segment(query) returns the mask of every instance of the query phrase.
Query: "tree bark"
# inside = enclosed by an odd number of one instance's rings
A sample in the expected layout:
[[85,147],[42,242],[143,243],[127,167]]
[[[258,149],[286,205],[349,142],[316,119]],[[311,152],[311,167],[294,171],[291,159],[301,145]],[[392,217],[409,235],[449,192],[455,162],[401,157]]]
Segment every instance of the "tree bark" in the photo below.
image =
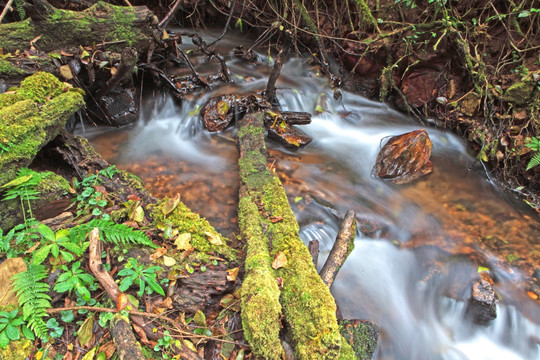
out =
[[122,360],[144,360],[146,359],[142,351],[141,346],[137,341],[130,326],[128,318],[120,314],[116,314],[113,318],[111,324],[111,334],[115,344],[119,359]]

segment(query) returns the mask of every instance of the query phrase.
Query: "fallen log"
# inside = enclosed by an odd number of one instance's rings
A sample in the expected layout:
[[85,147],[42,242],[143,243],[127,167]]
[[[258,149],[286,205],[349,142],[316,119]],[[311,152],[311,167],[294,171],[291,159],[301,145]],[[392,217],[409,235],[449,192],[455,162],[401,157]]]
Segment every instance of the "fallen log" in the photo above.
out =
[[143,353],[140,345],[135,338],[131,327],[129,323],[129,319],[125,316],[120,314],[116,314],[111,321],[111,334],[116,347],[117,353],[120,360],[145,360],[146,358]]
[[81,46],[98,44],[107,45],[108,50],[117,50],[129,46],[135,48],[139,53],[143,52],[151,41],[153,30],[157,24],[157,20],[151,11],[145,6],[126,7],[116,6],[100,1],[95,5],[81,12],[68,11],[54,8],[46,0],[33,0],[34,5],[26,3],[25,8],[30,18],[23,21],[0,25],[0,47],[5,52],[14,52],[18,50],[30,49],[32,45],[36,48],[45,52],[68,47],[77,48]]
[[[242,321],[246,337],[256,356],[265,359],[278,359],[283,351],[279,341],[280,313],[284,314],[284,323],[289,331],[291,340],[297,359],[354,359],[354,354],[350,345],[342,339],[336,317],[336,305],[329,289],[322,281],[313,265],[311,256],[299,237],[299,226],[288,203],[286,194],[277,176],[269,171],[266,162],[264,134],[264,113],[246,115],[239,123],[237,138],[240,153],[239,166],[241,182],[239,198],[239,223],[242,236],[247,244],[247,255],[245,264],[246,274],[242,290]],[[268,349],[264,344],[275,344]]]

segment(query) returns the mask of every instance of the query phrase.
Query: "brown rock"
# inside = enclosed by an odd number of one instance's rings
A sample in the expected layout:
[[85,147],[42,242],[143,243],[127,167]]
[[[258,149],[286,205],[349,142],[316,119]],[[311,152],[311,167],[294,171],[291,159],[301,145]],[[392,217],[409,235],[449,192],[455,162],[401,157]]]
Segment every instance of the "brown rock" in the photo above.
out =
[[496,303],[497,299],[492,285],[492,281],[486,273],[481,273],[480,278],[473,284],[471,297],[468,304],[466,312],[468,316],[471,316],[473,321],[478,324],[485,325],[489,324],[489,322],[496,318]]
[[433,99],[437,96],[437,84],[439,81],[441,73],[432,69],[423,68],[419,68],[414,70],[404,78],[401,87],[401,89],[407,100],[410,105],[417,107],[423,106],[426,103]]
[[231,122],[233,118],[235,100],[234,96],[218,96],[213,98],[212,98],[202,107],[201,112],[203,119],[204,126],[211,132],[223,131]]
[[432,171],[432,164],[430,160],[432,144],[426,131],[422,129],[392,137],[383,147],[379,153],[373,170],[376,175],[397,184],[401,184],[410,182]]

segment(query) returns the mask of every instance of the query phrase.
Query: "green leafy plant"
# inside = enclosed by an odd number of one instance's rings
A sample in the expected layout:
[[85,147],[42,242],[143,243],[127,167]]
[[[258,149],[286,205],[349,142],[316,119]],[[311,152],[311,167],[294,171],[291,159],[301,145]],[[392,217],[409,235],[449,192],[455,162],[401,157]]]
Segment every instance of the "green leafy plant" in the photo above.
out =
[[47,226],[43,224],[39,224],[37,228],[42,237],[43,243],[33,254],[33,261],[36,265],[42,263],[50,254],[57,258],[61,254],[64,259],[69,262],[73,261],[74,257],[72,253],[80,257],[83,253],[82,248],[77,244],[72,242],[68,236],[70,232],[68,229],[63,229],[59,230],[55,233]]
[[34,242],[34,240],[39,238],[37,231],[37,225],[40,223],[31,218],[22,223],[17,225],[11,229],[5,236],[2,229],[0,229],[0,253],[5,253],[6,257],[10,258],[18,256],[26,251]]
[[165,330],[164,332],[164,336],[158,340],[157,344],[154,346],[153,350],[157,352],[161,352],[164,359],[173,359],[172,354],[173,356],[172,349],[173,345],[179,348],[182,346],[179,341],[171,337],[169,331]]
[[101,176],[107,177],[111,179],[119,172],[114,165],[99,171],[98,173],[89,175],[80,182],[76,180],[74,182],[74,186],[79,192],[76,198],[78,202],[77,208],[78,210],[78,216],[90,213],[95,216],[102,216],[103,219],[108,220],[111,218],[108,214],[103,214],[103,210],[108,204],[106,195],[96,189],[96,186],[103,183]]
[[120,282],[119,287],[121,291],[125,291],[134,284],[139,285],[139,290],[136,294],[140,297],[144,294],[145,290],[149,294],[155,292],[165,297],[165,293],[157,281],[156,270],[162,269],[157,266],[146,268],[135,259],[133,258],[129,258],[124,268],[117,275],[124,277]]
[[50,301],[51,299],[48,293],[49,289],[49,285],[41,280],[47,278],[48,274],[45,266],[32,263],[30,263],[26,272],[19,273],[13,276],[13,288],[18,298],[20,308],[22,309],[24,319],[27,323],[28,327],[39,337],[46,337],[48,332],[47,327],[43,319],[47,316],[47,309],[51,307]]
[[84,238],[93,228],[97,227],[100,231],[100,236],[103,241],[117,245],[122,244],[131,244],[142,245],[154,248],[156,247],[144,232],[135,230],[127,225],[121,224],[116,224],[110,220],[98,219],[94,219],[87,223],[77,226],[77,228],[72,229],[73,235],[71,236],[78,238]]
[[22,324],[23,328],[23,334],[32,340],[34,338],[32,332],[25,326],[25,322],[22,315],[19,315],[19,308],[9,312],[4,311],[0,311],[0,348],[6,348],[10,341],[19,340],[21,335],[19,328]]
[[55,318],[52,318],[47,321],[46,325],[49,330],[49,336],[53,338],[59,338],[63,335],[64,329]]
[[[17,177],[11,181],[3,185],[1,188],[5,189],[5,194],[3,200],[10,200],[19,198],[25,223],[27,219],[27,211],[31,219],[33,216],[30,201],[38,199],[39,192],[35,188],[40,182],[43,179],[44,175],[36,172],[27,168],[21,168],[18,172]],[[27,207],[25,210],[25,202]]]
[[534,167],[540,164],[540,138],[538,137],[533,137],[524,145],[531,149],[535,152],[532,158],[530,159],[528,164],[526,170],[529,170]]
[[90,291],[95,290],[97,287],[94,277],[80,268],[81,263],[78,261],[73,263],[71,269],[64,265],[62,267],[63,272],[57,280],[54,290],[60,293],[75,291],[75,293],[87,301],[90,301],[91,297]]

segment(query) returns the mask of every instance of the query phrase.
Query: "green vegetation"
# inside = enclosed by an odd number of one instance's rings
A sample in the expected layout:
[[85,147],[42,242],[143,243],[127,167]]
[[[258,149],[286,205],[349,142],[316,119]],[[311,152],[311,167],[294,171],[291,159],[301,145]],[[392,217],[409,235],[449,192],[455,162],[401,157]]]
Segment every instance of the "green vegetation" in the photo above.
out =
[[525,144],[528,147],[533,151],[533,156],[529,161],[528,165],[527,166],[527,170],[529,170],[534,167],[540,164],[540,138],[538,137],[532,137],[529,142]]
[[125,291],[134,284],[138,285],[139,289],[137,296],[142,297],[146,289],[146,294],[150,295],[151,293],[155,292],[165,297],[164,291],[158,283],[156,278],[157,276],[156,272],[161,270],[161,268],[157,266],[149,267],[145,267],[137,262],[137,260],[133,258],[129,258],[123,269],[117,274],[123,278],[120,282],[119,287],[121,291]]

